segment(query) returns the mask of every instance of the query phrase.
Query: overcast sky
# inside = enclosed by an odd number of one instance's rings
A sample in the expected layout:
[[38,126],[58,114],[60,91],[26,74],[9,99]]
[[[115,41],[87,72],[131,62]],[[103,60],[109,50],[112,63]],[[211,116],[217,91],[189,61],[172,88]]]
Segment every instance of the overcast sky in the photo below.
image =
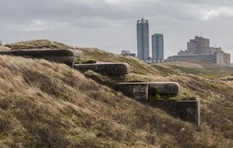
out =
[[136,22],[142,18],[149,20],[149,28],[150,36],[155,33],[160,33],[164,34],[164,42],[165,58],[172,55],[176,55],[181,50],[186,50],[188,41],[198,35],[210,39],[210,45],[222,48],[224,52],[231,53],[231,61],[233,61],[233,0],[0,0],[1,9],[0,10],[0,40],[4,43],[12,43],[20,41],[36,39],[47,39],[62,42],[69,45],[81,47],[95,47],[115,53],[119,53],[123,50],[129,50],[136,53]]

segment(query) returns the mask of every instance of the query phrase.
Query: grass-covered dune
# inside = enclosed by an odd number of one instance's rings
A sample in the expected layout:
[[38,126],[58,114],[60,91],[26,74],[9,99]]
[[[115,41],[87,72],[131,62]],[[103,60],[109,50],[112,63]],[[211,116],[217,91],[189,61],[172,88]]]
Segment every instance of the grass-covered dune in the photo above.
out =
[[[233,94],[233,89],[231,80],[232,72],[231,68],[218,66],[205,63],[187,62],[179,63],[173,62],[152,65],[142,62],[134,58],[126,57],[109,53],[98,49],[70,47],[64,44],[68,48],[75,48],[83,51],[84,59],[89,59],[100,61],[126,62],[133,66],[133,73],[129,75],[130,79],[153,81],[172,81],[179,82],[181,86],[181,93],[197,97],[201,102],[201,117],[202,123],[199,128],[188,122],[172,117],[160,109],[141,104],[109,88],[86,77],[82,73],[63,64],[54,63],[41,59],[34,59],[19,57],[0,55],[0,147],[9,148],[13,147],[50,148],[61,148],[68,147],[72,148],[113,147],[136,147],[180,148],[184,147],[195,148],[229,148],[233,147],[233,106],[232,100]],[[34,44],[40,41],[26,41],[28,46],[37,48]],[[12,49],[12,44],[8,44],[7,47]]]
[[[131,147],[173,146],[171,145],[184,146],[195,141],[194,137],[195,127],[189,123],[184,122],[166,115],[163,111],[143,105],[123,96],[123,95],[84,77],[81,73],[62,64],[57,64],[42,60],[35,60],[18,57],[2,56],[0,58],[0,116],[0,145],[4,147],[62,147]],[[183,134],[176,136],[182,131]],[[196,141],[197,145],[200,142]]]
[[41,39],[39,40],[34,40],[22,41],[10,44],[7,44],[1,47],[13,49],[22,49],[41,48],[60,49],[77,49],[82,51],[84,55],[82,59],[83,61],[90,60],[88,61],[93,60],[97,62],[126,62],[130,64],[134,73],[141,74],[147,74],[151,75],[152,74],[156,74],[157,71],[154,68],[142,61],[132,57],[128,57],[107,52],[106,51],[94,48],[86,48],[74,47],[67,45],[66,44],[54,41],[50,41],[46,39]]

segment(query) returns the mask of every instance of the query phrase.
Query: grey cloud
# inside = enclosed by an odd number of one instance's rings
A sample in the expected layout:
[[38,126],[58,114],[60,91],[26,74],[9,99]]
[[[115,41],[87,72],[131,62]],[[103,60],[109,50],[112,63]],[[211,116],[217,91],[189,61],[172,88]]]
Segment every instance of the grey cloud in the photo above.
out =
[[[60,22],[68,22],[72,25],[77,27],[86,28],[99,28],[110,27],[116,24],[121,24],[122,21],[127,20],[136,20],[142,17],[158,19],[163,18],[171,19],[168,21],[168,23],[190,21],[198,19],[201,17],[200,11],[197,11],[196,5],[190,5],[186,3],[178,5],[176,3],[180,3],[183,1],[179,0],[172,1],[170,0],[158,1],[146,0],[144,1],[136,0],[132,2],[119,0],[117,4],[108,2],[104,0],[97,1],[87,0],[83,1],[67,0],[68,1],[62,0],[42,0],[38,1],[34,0],[9,0],[3,3],[3,8],[0,12],[2,15],[0,16],[1,20],[6,20],[19,23],[24,24],[29,20],[45,19]],[[6,12],[8,13],[1,13]]]
[[180,50],[186,48],[186,42],[196,35],[202,35],[214,42],[212,44],[221,45],[227,50],[231,48],[233,45],[229,40],[232,36],[233,32],[231,28],[233,15],[233,1],[227,0],[152,0],[7,0],[1,2],[0,17],[0,33],[5,40],[14,41],[18,41],[22,39],[39,38],[47,38],[52,40],[56,40],[64,42],[68,44],[82,46],[94,46],[116,52],[125,49],[135,51],[136,47],[136,20],[144,18],[149,20],[150,26],[150,34],[157,32],[165,34],[165,57],[171,54],[175,54]]
[[[120,1],[121,3],[117,4],[113,4],[103,0],[93,1],[87,0],[83,1],[57,0],[42,0],[38,1],[34,0],[9,0],[2,3],[2,9],[0,10],[1,14],[0,18],[5,20],[19,20],[40,18],[44,18],[64,21],[69,20],[90,17],[88,18],[97,17],[102,17],[110,20],[117,19],[126,19],[130,18],[135,19],[142,15],[147,16],[159,15],[163,15],[178,16],[178,18],[189,18],[190,8],[194,8],[191,10],[195,12],[201,11],[201,7],[211,7],[211,5],[206,5],[205,1],[200,1],[174,0],[148,1],[150,0],[140,1],[132,1],[132,4],[128,1]],[[218,2],[212,0],[214,3]]]
[[7,0],[9,1],[3,3],[3,9],[0,10],[1,14],[0,18],[3,20],[22,20],[40,18],[44,18],[58,20],[69,20],[89,17],[89,18],[96,17],[103,17],[110,20],[117,19],[126,19],[130,18],[135,19],[142,15],[149,16],[156,14],[172,14],[178,9],[174,6],[170,5],[167,9],[165,4],[160,2],[147,1],[143,2],[136,1],[135,3],[131,4],[122,2],[122,4],[116,5],[110,4],[105,1],[99,2],[101,3],[95,2],[94,4],[95,6],[84,3],[78,2],[80,3],[72,3],[68,1],[64,1],[60,0],[57,1],[51,0],[50,1],[44,0],[37,1],[33,0],[20,0],[16,1],[12,0]]

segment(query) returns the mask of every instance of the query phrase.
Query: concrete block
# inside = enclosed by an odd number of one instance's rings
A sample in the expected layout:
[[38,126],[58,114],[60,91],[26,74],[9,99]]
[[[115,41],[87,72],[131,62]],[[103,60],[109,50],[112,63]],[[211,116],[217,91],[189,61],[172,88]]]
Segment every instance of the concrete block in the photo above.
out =
[[[179,93],[180,91],[180,86],[178,83],[174,82],[121,82],[123,83],[118,83],[114,86],[114,90],[122,92],[125,95],[138,101],[143,102],[147,102],[149,94],[150,95],[155,95],[156,93],[155,88],[157,87],[161,90],[160,94],[163,95],[175,95]],[[200,101],[195,98],[193,99],[195,100],[156,100],[152,106],[158,107],[165,111],[169,114],[180,119],[195,123],[199,127],[201,122],[200,111]]]
[[95,72],[99,73],[103,75],[123,75],[127,74],[131,72],[130,67],[130,65],[126,63],[109,63],[105,62],[107,63],[102,62],[102,63],[83,64],[76,64],[75,63],[74,68],[80,71],[84,72],[88,70],[91,70]]
[[55,57],[64,56],[74,56],[73,52],[71,50],[57,49],[12,49],[14,50],[10,50],[10,51],[12,55],[21,56],[39,57],[52,57],[57,56]]
[[179,83],[175,82],[148,82],[149,86],[149,95],[157,95],[155,94],[164,95],[176,95],[180,93],[180,87]]
[[68,64],[66,65],[72,66],[74,62],[75,61],[82,56],[82,55],[81,51],[76,50],[56,49],[12,49],[14,50],[4,51],[0,51],[0,54],[8,55],[19,56],[34,58],[38,58],[45,59],[47,60],[56,62],[61,63]]
[[200,111],[200,101],[198,100],[188,100],[170,101],[165,101],[159,100],[161,101],[157,101],[156,105],[153,105],[160,108],[165,111],[169,114],[173,116],[173,117],[177,117],[183,120],[195,123],[198,126],[200,126],[201,122]]
[[146,102],[146,101],[148,98],[148,85],[147,83],[133,82],[121,82],[123,83],[118,83],[116,84],[114,89],[121,92],[125,95],[138,101]]
[[[180,86],[178,83],[174,82],[124,82],[120,83],[116,83],[117,87],[115,90],[118,91],[120,91],[124,94],[130,97],[135,99],[135,97],[136,95],[138,100],[141,96],[143,100],[144,99],[148,100],[148,96],[154,95],[154,97],[157,93],[160,95],[178,95],[176,94],[180,93]],[[141,87],[144,88],[140,90]],[[136,94],[141,94],[139,95]],[[145,90],[146,89],[148,90]]]

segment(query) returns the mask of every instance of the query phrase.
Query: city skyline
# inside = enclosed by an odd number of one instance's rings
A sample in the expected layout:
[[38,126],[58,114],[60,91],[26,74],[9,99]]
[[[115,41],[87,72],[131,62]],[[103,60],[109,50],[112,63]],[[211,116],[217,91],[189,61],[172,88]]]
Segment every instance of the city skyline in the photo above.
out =
[[135,20],[142,18],[148,19],[151,24],[149,34],[160,32],[165,36],[164,41],[164,54],[165,58],[176,53],[181,50],[186,50],[187,40],[194,36],[199,35],[211,39],[210,46],[219,46],[226,52],[232,55],[233,44],[232,40],[233,36],[232,22],[233,14],[233,1],[226,0],[220,1],[211,0],[207,1],[195,1],[177,0],[173,1],[167,0],[159,0],[155,1],[149,0],[142,1],[138,0],[99,0],[101,1],[87,0],[83,1],[77,0],[53,0],[47,1],[43,0],[39,1],[21,0],[17,1],[13,0],[9,0],[1,3],[0,30],[0,40],[3,44],[12,43],[19,41],[38,39],[48,39],[54,41],[58,41],[72,46],[85,47],[93,47],[98,48],[115,53],[120,53],[121,50],[129,50],[135,53],[137,52],[137,44],[135,28]]

